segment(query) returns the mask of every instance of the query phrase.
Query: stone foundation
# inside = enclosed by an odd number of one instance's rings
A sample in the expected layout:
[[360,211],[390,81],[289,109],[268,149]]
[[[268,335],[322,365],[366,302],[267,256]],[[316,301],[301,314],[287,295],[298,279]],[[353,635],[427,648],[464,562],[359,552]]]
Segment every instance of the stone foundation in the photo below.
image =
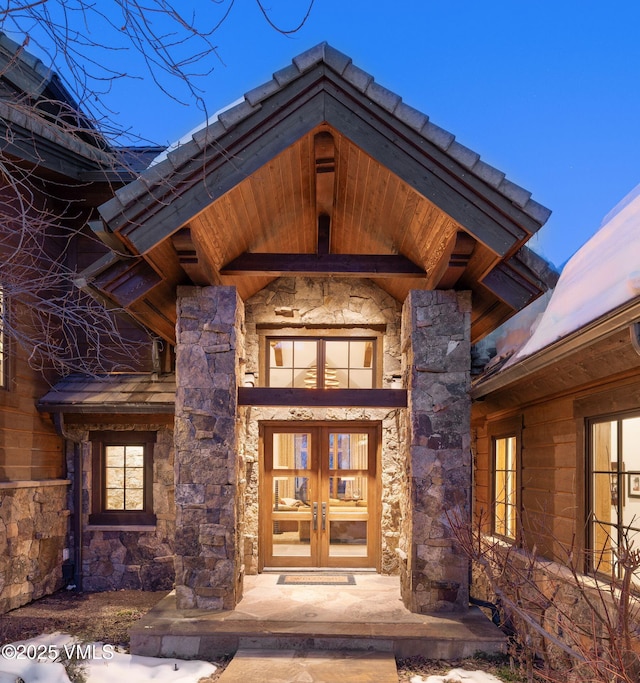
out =
[[[603,626],[607,620],[605,610],[614,621],[620,612],[619,591],[614,591],[608,581],[573,573],[566,566],[532,555],[523,549],[515,549],[510,545],[492,537],[486,537],[486,558],[501,591],[518,605],[546,631],[548,637],[545,641],[536,629],[531,628],[510,611],[505,610],[503,618],[508,614],[513,618],[520,637],[527,639],[528,646],[553,666],[573,671],[576,676],[572,681],[585,680],[575,673],[580,665],[557,645],[562,642],[575,651],[585,653],[592,652],[596,640],[602,644],[604,653],[610,644],[611,633]],[[473,597],[500,604],[484,569],[473,563],[472,591]],[[629,623],[636,636],[631,641],[631,650],[637,655],[636,662],[640,663],[640,642],[636,611],[633,607],[638,605],[637,597],[632,597]]]
[[242,570],[240,554],[240,529],[242,522],[242,461],[238,451],[241,441],[237,418],[237,390],[241,359],[244,355],[243,322],[243,305],[233,287],[179,288],[176,359],[175,476],[176,524],[175,557],[177,605],[179,609],[200,608],[217,610],[234,608],[242,594]]
[[468,560],[455,543],[447,515],[452,515],[459,520],[469,520],[471,487],[470,420],[470,294],[450,291],[413,291],[408,297],[403,310],[402,343],[409,389],[406,449],[408,468],[403,535],[407,539],[406,554],[401,573],[401,589],[405,605],[414,612],[434,612],[468,609]]
[[70,482],[66,480],[0,483],[0,614],[58,590],[63,585],[62,572],[63,552],[67,542],[69,515],[66,504],[67,492]]
[[[74,431],[73,436],[82,442],[83,454],[83,482],[82,589],[87,592],[125,589],[148,590],[170,590],[174,584],[174,546],[175,524],[173,430],[161,425],[113,425],[97,424],[84,426],[82,431]],[[155,431],[157,435],[153,453],[153,502],[156,526],[100,525],[89,525],[92,476],[92,446],[89,440],[89,431],[134,431],[137,429],[145,431]]]

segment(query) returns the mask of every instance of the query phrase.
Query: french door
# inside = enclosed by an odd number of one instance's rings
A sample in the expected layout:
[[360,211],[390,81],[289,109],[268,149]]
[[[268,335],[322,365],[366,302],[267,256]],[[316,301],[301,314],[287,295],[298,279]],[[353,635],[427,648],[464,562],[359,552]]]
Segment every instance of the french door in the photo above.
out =
[[261,514],[261,567],[334,567],[377,568],[379,525],[377,474],[378,429],[377,425],[354,423],[263,424],[263,460],[260,510]]

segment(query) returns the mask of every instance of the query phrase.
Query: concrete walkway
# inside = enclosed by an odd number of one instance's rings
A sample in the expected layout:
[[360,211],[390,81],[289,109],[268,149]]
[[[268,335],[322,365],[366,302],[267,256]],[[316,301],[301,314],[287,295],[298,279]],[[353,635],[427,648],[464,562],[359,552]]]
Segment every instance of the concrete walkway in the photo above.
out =
[[434,659],[451,660],[473,655],[476,651],[495,652],[503,650],[506,639],[484,614],[473,608],[462,614],[421,615],[408,612],[399,596],[399,578],[355,572],[355,585],[278,585],[278,572],[245,577],[244,596],[234,611],[176,610],[174,595],[167,596],[131,629],[131,652],[151,656],[172,656],[209,659],[241,649],[310,651],[335,650],[395,653],[399,657],[418,655]]
[[395,659],[392,653],[328,651],[285,651],[239,650],[220,677],[218,683],[394,683],[399,683]]

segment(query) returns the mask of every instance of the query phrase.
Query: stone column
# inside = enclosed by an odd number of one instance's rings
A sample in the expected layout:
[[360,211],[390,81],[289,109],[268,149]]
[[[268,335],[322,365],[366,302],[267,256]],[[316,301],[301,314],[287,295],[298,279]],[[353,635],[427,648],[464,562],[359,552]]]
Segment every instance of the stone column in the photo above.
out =
[[408,495],[404,525],[406,556],[401,573],[401,590],[404,603],[412,611],[418,613],[467,610],[469,585],[467,557],[456,547],[447,514],[466,521],[470,519],[471,481],[470,429],[470,294],[466,292],[412,290],[405,302],[403,310],[402,341],[408,388],[407,437],[406,444]]
[[176,527],[175,552],[177,605],[179,609],[200,608],[216,610],[233,609],[242,595],[242,574],[238,534],[239,514],[240,459],[238,454],[237,387],[244,347],[243,305],[234,288],[218,286],[205,288],[183,287],[178,289],[178,307],[176,361],[175,476]]

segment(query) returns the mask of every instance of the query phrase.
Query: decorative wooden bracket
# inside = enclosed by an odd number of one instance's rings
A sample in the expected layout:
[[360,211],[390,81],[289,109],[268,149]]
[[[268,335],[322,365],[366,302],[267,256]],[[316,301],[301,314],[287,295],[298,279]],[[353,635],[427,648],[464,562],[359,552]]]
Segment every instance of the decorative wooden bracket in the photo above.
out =
[[199,260],[197,251],[192,239],[190,228],[184,228],[174,234],[171,238],[174,248],[178,256],[179,263],[194,284],[204,286],[211,283],[206,275]]
[[464,272],[470,260],[476,245],[476,240],[467,233],[463,231],[458,231],[452,243],[451,250],[447,267],[436,285],[436,289],[453,289],[456,284]]
[[129,258],[114,258],[111,263],[92,278],[94,286],[113,301],[125,308],[130,306],[136,301],[145,295],[162,282],[162,279],[150,265],[141,257],[133,257]]
[[506,262],[501,262],[484,276],[481,281],[490,291],[515,310],[520,310],[537,298],[542,292],[538,286],[525,278]]

